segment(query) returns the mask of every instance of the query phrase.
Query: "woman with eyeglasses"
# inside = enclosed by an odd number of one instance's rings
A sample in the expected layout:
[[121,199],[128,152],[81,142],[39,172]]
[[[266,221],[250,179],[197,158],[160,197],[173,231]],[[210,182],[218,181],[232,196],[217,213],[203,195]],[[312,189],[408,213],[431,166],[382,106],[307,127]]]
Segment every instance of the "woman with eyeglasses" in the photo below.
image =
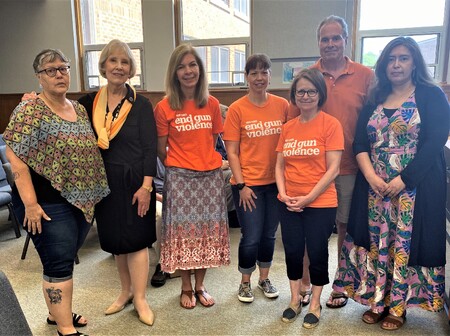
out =
[[36,56],[33,65],[36,76],[42,89],[41,93],[34,98],[24,100],[14,110],[3,136],[7,145],[6,151],[15,179],[13,190],[13,203],[15,213],[30,235],[43,265],[43,292],[49,313],[46,323],[57,326],[57,335],[84,335],[75,329],[86,325],[88,320],[72,311],[73,281],[73,271],[75,258],[89,231],[94,213],[94,206],[109,194],[109,190],[104,166],[88,116],[84,107],[75,101],[67,100],[66,94],[70,84],[70,66],[68,58],[59,50],[45,49]]
[[337,196],[334,181],[339,172],[339,167],[344,145],[343,129],[338,120],[321,110],[327,98],[327,89],[322,73],[316,69],[304,69],[295,78],[290,89],[290,99],[301,111],[300,115],[283,125],[277,148],[277,157],[275,173],[278,192],[281,230],[288,278],[290,283],[291,297],[289,307],[282,313],[282,322],[293,322],[302,310],[301,280],[303,276],[303,261],[305,246],[310,259],[309,270],[312,287],[312,295],[308,312],[304,318],[303,327],[310,329],[318,325],[322,308],[320,301],[323,286],[329,283],[328,268],[328,241],[333,229],[337,206]]
[[278,227],[279,219],[277,208],[277,190],[275,182],[275,166],[276,156],[275,149],[281,130],[281,125],[286,122],[288,106],[288,102],[283,98],[268,93],[267,88],[270,82],[271,62],[268,56],[264,54],[254,54],[248,58],[245,67],[245,75],[249,89],[248,94],[230,105],[225,123],[223,140],[225,140],[229,163],[233,175],[230,181],[232,185],[233,198],[238,218],[241,228],[241,239],[239,245],[239,254],[238,269],[241,274],[241,280],[238,291],[238,301],[251,303],[255,299],[251,286],[251,276],[258,264],[259,272],[258,287],[267,298],[274,299],[278,297],[279,292],[269,279],[269,273],[273,258],[275,242],[275,235]]
[[[153,325],[154,315],[146,300],[146,290],[149,268],[148,248],[156,239],[155,217],[156,207],[156,194],[153,190],[153,177],[156,173],[156,126],[151,103],[144,97],[136,93],[126,82],[136,74],[136,62],[128,44],[114,38],[107,44],[100,54],[99,65],[100,74],[107,79],[107,85],[101,88],[99,92],[93,92],[81,97],[79,101],[86,109],[94,129],[104,162],[112,194],[96,206],[95,216],[101,249],[114,255],[121,284],[121,291],[118,297],[105,311],[105,315],[111,315],[122,311],[128,304],[133,303],[138,313],[139,320],[144,324]],[[36,92],[23,95],[23,100],[36,98]],[[56,72],[55,68],[46,69],[48,74],[53,76]],[[59,68],[60,72],[67,73],[69,69]]]

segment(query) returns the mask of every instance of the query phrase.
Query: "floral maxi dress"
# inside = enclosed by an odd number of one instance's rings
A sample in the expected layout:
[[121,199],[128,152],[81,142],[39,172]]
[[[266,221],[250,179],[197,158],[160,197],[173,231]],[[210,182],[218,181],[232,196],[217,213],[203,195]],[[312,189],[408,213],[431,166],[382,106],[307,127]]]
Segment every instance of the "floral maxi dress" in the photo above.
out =
[[[340,256],[339,265],[333,287],[336,292],[347,292],[349,296],[359,303],[370,306],[371,310],[380,313],[387,307],[397,316],[401,316],[407,307],[417,306],[430,311],[439,311],[443,309],[444,280],[445,281],[444,267],[408,266],[416,191],[415,189],[405,189],[393,198],[379,196],[369,187],[368,201],[370,250],[354,245],[351,236],[347,235]],[[415,156],[420,128],[420,118],[413,93],[391,116],[386,115],[382,105],[378,106],[370,118],[367,127],[368,137],[371,148],[370,156],[376,174],[388,182],[397,176]]]

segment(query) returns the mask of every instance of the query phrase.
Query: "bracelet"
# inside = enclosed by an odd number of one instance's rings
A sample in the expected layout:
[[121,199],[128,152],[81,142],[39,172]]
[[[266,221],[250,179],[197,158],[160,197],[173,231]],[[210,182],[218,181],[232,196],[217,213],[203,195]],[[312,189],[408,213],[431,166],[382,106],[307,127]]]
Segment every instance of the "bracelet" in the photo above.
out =
[[144,186],[143,184],[142,188],[143,188],[149,192],[150,194],[153,190],[153,187],[151,186]]

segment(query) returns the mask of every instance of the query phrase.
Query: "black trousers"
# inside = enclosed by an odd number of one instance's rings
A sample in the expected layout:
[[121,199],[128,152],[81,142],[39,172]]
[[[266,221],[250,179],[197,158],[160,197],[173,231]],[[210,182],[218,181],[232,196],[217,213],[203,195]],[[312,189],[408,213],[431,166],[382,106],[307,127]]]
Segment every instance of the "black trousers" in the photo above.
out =
[[303,276],[303,260],[305,247],[306,246],[310,261],[309,271],[312,285],[321,286],[329,284],[328,267],[328,241],[331,234],[335,220],[336,212],[336,208],[306,208],[301,212],[292,212],[287,209],[285,203],[279,202],[280,219],[283,245],[284,245],[287,273],[289,280],[300,280]]

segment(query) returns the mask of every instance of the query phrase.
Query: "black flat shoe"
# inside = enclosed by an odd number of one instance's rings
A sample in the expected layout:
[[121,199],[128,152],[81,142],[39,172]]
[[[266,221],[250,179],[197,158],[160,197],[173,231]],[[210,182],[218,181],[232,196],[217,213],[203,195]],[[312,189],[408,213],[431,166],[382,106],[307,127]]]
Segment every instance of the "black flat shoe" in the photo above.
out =
[[292,323],[298,316],[301,313],[302,309],[302,303],[301,301],[297,307],[290,305],[289,306],[287,309],[285,309],[282,315],[282,321],[288,323]]
[[303,327],[307,329],[311,329],[317,327],[320,321],[320,315],[322,308],[321,304],[320,306],[320,308],[317,313],[317,311],[311,311],[311,310],[306,314],[304,318]]
[[161,269],[161,265],[159,264],[157,264],[155,271],[151,279],[151,285],[154,287],[161,287],[165,285],[167,277],[167,273],[163,272]]

